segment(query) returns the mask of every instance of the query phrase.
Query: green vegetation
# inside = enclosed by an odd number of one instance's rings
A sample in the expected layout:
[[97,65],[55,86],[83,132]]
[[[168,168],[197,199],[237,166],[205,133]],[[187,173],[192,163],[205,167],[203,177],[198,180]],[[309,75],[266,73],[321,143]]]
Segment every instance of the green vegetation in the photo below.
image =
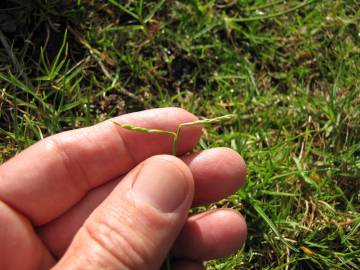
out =
[[0,162],[5,161],[19,151],[46,136],[65,130],[86,126],[123,113],[154,107],[178,106],[207,118],[236,113],[237,119],[208,127],[199,147],[228,146],[240,152],[248,164],[248,174],[246,187],[212,207],[231,207],[245,214],[249,230],[248,240],[244,248],[232,257],[206,263],[209,269],[359,269],[360,261],[360,6],[359,0],[287,1],[280,0],[192,1],[44,0],[40,1],[3,0],[0,4]]

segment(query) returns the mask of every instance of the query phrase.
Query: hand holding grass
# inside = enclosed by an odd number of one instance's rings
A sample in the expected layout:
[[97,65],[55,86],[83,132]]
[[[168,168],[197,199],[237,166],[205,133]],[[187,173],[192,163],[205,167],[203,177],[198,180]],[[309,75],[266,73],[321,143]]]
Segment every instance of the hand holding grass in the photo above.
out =
[[[177,153],[181,158],[165,155],[173,151],[171,136],[164,134],[145,134],[118,128],[110,120],[91,127],[62,133],[48,138],[34,145],[0,167],[0,216],[1,232],[2,245],[0,249],[0,269],[47,269],[53,266],[57,269],[100,269],[158,269],[170,249],[176,260],[171,269],[202,269],[200,261],[227,255],[240,247],[246,236],[246,226],[241,216],[232,210],[220,209],[188,217],[187,212],[190,207],[214,202],[234,192],[244,182],[245,168],[243,160],[236,152],[225,148],[217,148],[183,156],[195,146],[201,134],[201,127],[192,125],[183,127],[177,143]],[[171,108],[146,111],[122,116],[113,120],[121,124],[160,130],[175,130],[182,123],[197,121],[194,116],[180,109]]]

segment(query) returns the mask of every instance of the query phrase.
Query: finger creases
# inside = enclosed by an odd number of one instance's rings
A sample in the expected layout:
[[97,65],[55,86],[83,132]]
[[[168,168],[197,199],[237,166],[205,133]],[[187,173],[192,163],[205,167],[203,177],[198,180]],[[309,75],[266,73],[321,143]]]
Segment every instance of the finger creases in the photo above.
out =
[[[86,128],[64,132],[47,138],[35,144],[4,164],[0,168],[0,199],[24,214],[36,225],[41,225],[47,223],[65,212],[81,199],[88,191],[103,184],[108,181],[126,173],[140,162],[153,155],[171,153],[172,141],[171,136],[160,134],[147,134],[126,130],[115,125],[112,121],[124,124],[130,124],[147,128],[153,128],[174,131],[180,123],[193,121],[197,119],[194,115],[178,108],[163,108],[150,110],[123,115],[108,121]],[[189,152],[197,143],[201,134],[201,126],[183,128],[178,145],[178,154]]]

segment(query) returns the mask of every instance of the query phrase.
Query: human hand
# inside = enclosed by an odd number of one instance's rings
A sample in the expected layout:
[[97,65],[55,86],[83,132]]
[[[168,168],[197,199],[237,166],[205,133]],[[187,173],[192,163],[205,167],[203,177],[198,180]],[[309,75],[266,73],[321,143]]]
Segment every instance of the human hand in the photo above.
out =
[[[170,251],[174,259],[171,269],[203,269],[201,261],[228,255],[237,250],[243,243],[246,237],[246,223],[239,213],[230,209],[217,209],[188,217],[188,208],[214,202],[234,192],[243,184],[245,176],[245,162],[235,151],[225,148],[217,148],[186,155],[197,143],[201,134],[201,128],[196,126],[183,128],[178,145],[179,158],[165,154],[171,153],[171,137],[164,135],[138,133],[119,128],[109,120],[91,127],[64,132],[47,138],[35,144],[0,166],[0,269],[103,269],[159,269]],[[174,130],[180,123],[194,121],[196,117],[182,109],[164,108],[123,115],[112,120],[123,124],[127,123],[150,128]]]

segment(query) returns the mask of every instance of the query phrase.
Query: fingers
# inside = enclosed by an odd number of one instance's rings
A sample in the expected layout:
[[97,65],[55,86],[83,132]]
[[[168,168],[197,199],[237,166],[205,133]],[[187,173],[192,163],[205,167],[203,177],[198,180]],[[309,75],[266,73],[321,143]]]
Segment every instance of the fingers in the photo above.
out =
[[159,269],[176,237],[183,226],[187,216],[187,212],[193,199],[194,185],[191,173],[187,166],[177,158],[170,156],[155,156],[142,163],[130,172],[112,192],[109,196],[91,215],[78,232],[69,248],[55,269]]
[[[141,161],[152,155],[171,152],[171,138],[166,135],[140,133],[126,130],[115,125],[110,121],[106,121],[94,126],[61,133],[43,140],[32,146],[0,167],[0,199],[26,215],[34,224],[39,225],[46,223],[63,213],[83,197],[87,191],[125,173]],[[159,129],[174,130],[181,123],[197,120],[195,116],[181,109],[175,108],[166,108],[150,110],[121,116],[113,120],[118,122]],[[178,152],[183,153],[189,151],[196,145],[201,133],[201,127],[193,127],[184,129],[180,137]]]
[[[237,152],[227,148],[216,148],[207,150],[182,157],[183,161],[188,165],[193,175],[195,186],[195,190],[193,206],[202,203],[211,203],[221,199],[234,192],[244,183],[245,171],[245,165],[243,160]],[[109,182],[89,192],[84,199],[62,216],[50,223],[39,229],[38,232],[43,241],[55,256],[59,258],[65,252],[73,237],[85,220],[90,214],[106,197],[121,180],[117,179]]]
[[242,246],[246,239],[247,233],[247,227],[244,218],[236,211],[229,209],[219,209],[192,216],[187,221],[178,238],[175,243],[172,251],[175,257],[197,260],[207,260],[227,256],[235,252]]
[[195,180],[195,193],[193,205],[194,206],[202,205],[215,202],[233,193],[241,187],[245,183],[246,167],[245,162],[237,152],[228,148],[215,148],[189,155],[184,157],[183,160],[189,167]]
[[0,201],[0,269],[16,269],[20,270],[25,269],[48,269],[55,264],[54,260],[34,231],[32,226],[27,219],[4,203]]

